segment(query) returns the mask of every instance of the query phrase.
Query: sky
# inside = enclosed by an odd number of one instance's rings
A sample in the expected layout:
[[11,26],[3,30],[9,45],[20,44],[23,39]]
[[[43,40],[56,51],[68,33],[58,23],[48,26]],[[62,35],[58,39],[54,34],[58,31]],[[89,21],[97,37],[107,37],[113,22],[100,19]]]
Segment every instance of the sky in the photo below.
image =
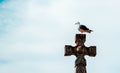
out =
[[78,21],[79,21],[94,31],[90,34],[86,34],[87,36],[85,44],[87,46],[97,46],[97,53],[96,57],[92,57],[86,56],[87,62],[87,72],[90,73],[119,73],[120,63],[119,53],[120,49],[119,43],[120,43],[119,39],[120,35],[120,20],[119,22],[120,16],[120,1],[118,0],[98,0],[100,1],[92,0],[0,0],[0,73],[75,73],[74,62],[76,58],[74,57],[76,56],[64,56],[64,46],[66,45],[70,45],[75,46],[74,40],[75,34],[79,33],[77,30],[78,26],[73,25]]

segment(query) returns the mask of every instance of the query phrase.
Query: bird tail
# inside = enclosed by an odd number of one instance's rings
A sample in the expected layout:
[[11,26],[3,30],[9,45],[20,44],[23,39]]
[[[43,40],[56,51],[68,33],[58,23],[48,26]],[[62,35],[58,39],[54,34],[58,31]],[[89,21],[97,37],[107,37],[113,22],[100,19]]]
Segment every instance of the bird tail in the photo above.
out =
[[90,33],[94,31],[93,30],[89,30],[86,32]]

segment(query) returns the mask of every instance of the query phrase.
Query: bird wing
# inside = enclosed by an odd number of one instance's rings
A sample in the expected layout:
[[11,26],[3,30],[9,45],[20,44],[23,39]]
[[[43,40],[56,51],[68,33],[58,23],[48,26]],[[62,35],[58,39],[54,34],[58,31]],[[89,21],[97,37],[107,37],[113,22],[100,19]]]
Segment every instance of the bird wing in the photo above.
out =
[[88,28],[84,25],[80,25],[80,27],[78,28],[85,30],[89,30],[89,28]]

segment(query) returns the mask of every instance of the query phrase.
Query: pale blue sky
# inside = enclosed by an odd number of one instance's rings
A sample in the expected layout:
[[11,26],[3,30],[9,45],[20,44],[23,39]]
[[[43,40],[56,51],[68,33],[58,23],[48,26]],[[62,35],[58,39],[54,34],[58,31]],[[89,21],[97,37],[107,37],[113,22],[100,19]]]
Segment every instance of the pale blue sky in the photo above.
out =
[[73,46],[75,45],[74,41],[74,37],[77,32],[78,34],[77,28],[78,27],[73,24],[79,20],[82,24],[86,24],[89,28],[93,29],[94,32],[90,34],[87,34],[87,40],[85,44],[87,46],[96,45],[97,47],[97,55],[96,57],[92,57],[86,56],[87,62],[87,69],[88,73],[119,73],[120,63],[119,64],[120,58],[119,59],[120,52],[119,54],[120,48],[119,43],[120,43],[119,39],[120,35],[120,13],[120,1],[118,0],[98,0],[100,1],[92,0],[0,0],[0,73],[74,73],[75,71],[74,65],[75,57],[73,56],[65,57],[64,54],[64,45],[68,44]]

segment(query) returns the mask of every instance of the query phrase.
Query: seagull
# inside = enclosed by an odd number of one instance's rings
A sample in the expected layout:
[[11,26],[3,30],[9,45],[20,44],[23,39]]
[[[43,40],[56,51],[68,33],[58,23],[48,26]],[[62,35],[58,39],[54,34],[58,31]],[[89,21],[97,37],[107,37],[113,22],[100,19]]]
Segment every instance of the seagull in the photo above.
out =
[[75,22],[75,26],[77,23],[79,26],[78,31],[82,33],[87,32],[87,33],[91,33],[93,31],[91,30],[84,25],[82,24],[79,23],[81,22],[77,22],[76,24]]

